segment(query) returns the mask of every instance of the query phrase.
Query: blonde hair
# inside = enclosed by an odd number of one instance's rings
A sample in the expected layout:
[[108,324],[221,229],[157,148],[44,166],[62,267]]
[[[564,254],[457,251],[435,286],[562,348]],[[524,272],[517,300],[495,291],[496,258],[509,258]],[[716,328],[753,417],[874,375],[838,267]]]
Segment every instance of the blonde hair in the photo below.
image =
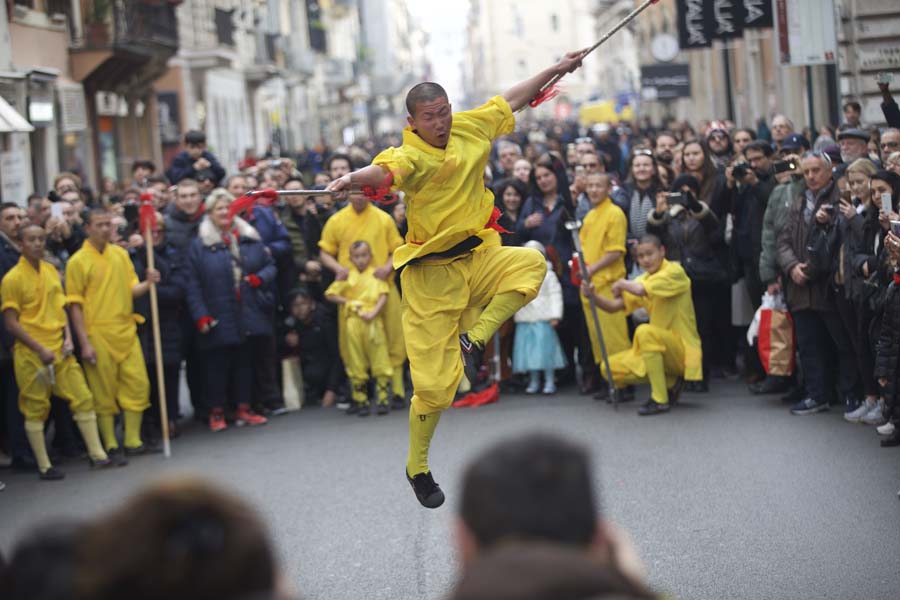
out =
[[224,188],[219,187],[211,191],[204,202],[207,211],[212,211],[219,202],[224,201],[229,204],[235,200],[234,196]]
[[873,176],[877,170],[876,166],[869,158],[859,158],[851,163],[846,170],[847,175],[852,172],[861,173],[869,177]]

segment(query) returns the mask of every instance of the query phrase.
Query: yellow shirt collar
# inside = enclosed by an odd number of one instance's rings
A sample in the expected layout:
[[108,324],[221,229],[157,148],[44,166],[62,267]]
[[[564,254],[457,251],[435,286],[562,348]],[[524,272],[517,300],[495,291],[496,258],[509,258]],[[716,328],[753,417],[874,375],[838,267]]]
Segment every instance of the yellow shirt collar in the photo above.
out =
[[[427,143],[415,132],[413,130],[411,126],[406,126],[402,132],[403,144],[412,146],[419,150],[435,156],[443,156],[445,149],[437,148]],[[452,136],[452,124],[451,127],[451,131],[450,136]]]

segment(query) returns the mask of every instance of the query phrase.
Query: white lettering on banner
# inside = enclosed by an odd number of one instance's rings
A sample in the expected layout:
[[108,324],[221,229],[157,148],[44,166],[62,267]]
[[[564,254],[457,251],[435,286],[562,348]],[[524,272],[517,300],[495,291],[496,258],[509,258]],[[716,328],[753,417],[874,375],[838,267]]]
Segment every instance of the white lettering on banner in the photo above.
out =
[[719,35],[728,33],[735,34],[734,13],[733,15],[734,7],[733,0],[714,0],[714,14],[717,25],[716,33]]
[[708,45],[708,40],[705,31],[703,13],[703,0],[687,0],[686,4],[685,23],[688,34],[688,42],[692,45]]
[[752,24],[757,20],[765,16],[765,12],[761,5],[768,0],[744,0],[744,7],[746,12],[745,17],[745,24]]

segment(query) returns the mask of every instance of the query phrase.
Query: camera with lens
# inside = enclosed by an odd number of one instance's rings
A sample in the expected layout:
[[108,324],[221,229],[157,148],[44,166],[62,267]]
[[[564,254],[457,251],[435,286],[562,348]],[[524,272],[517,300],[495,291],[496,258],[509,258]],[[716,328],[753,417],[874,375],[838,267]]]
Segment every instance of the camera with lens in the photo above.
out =
[[778,174],[786,172],[792,172],[797,170],[797,164],[792,160],[773,161],[773,173]]
[[734,164],[732,171],[732,175],[735,180],[740,180],[746,177],[749,173],[751,169],[750,165],[746,162],[742,162]]

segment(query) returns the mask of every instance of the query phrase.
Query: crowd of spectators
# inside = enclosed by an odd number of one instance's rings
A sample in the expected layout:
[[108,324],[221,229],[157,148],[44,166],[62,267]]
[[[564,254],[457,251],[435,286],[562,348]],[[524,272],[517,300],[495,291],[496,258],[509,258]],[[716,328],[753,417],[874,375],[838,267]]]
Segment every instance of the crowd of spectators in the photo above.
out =
[[[681,262],[689,278],[703,358],[702,380],[688,383],[687,392],[708,393],[718,379],[744,377],[753,393],[785,393],[794,414],[810,414],[840,404],[847,420],[878,426],[886,444],[899,444],[896,373],[900,344],[900,294],[894,291],[898,253],[900,174],[900,116],[885,84],[885,114],[890,128],[865,128],[859,121],[858,106],[848,103],[840,127],[799,131],[785,114],[748,129],[717,121],[580,126],[571,122],[529,122],[496,143],[484,178],[502,214],[503,244],[541,247],[558,284],[546,320],[555,330],[562,356],[548,367],[542,387],[525,359],[513,357],[516,319],[505,324],[497,335],[502,390],[553,393],[560,387],[575,386],[581,393],[608,399],[572,260],[575,242],[561,221],[583,219],[607,198],[622,212],[626,226],[625,266],[628,279],[642,274],[635,252],[638,241],[650,233],[662,240],[668,260]],[[329,194],[260,195],[248,203],[244,195],[251,190],[322,190],[329,181],[366,164],[382,145],[373,141],[332,152],[313,150],[294,157],[247,157],[229,173],[207,147],[202,131],[184,135],[184,149],[164,172],[147,160],[136,161],[125,186],[105,179],[96,192],[76,173],[60,172],[47,196],[7,199],[0,206],[0,279],[20,261],[23,224],[37,225],[47,234],[44,260],[65,277],[75,257],[102,237],[94,220],[109,221],[108,243],[128,252],[137,282],[152,277],[158,291],[165,393],[173,436],[182,431],[182,405],[191,404],[193,417],[217,432],[234,425],[260,425],[285,411],[285,369],[295,364],[303,376],[300,392],[308,405],[337,406],[352,414],[368,415],[369,397],[377,397],[378,414],[406,407],[403,342],[399,337],[399,279],[390,266],[390,256],[406,234],[404,198],[388,194],[375,202],[355,200],[336,205]],[[384,285],[385,304],[366,317],[382,322],[389,364],[368,384],[365,374],[345,372],[347,299],[334,290],[353,273],[352,246],[366,241],[372,276]],[[784,296],[795,326],[800,369],[794,376],[768,375],[744,335],[749,317],[766,294]],[[13,365],[13,337],[4,329],[0,346],[0,398],[3,404],[3,446],[17,468],[34,468],[35,461],[25,435]],[[148,375],[151,405],[142,424],[142,451],[153,451],[161,429],[149,298],[135,292],[136,333]],[[55,459],[83,456],[67,404],[53,398],[49,415],[54,435],[50,453]],[[156,215],[152,241],[155,269],[148,269],[145,238],[137,223],[141,196],[149,192]],[[71,351],[83,361],[93,357],[91,345],[73,334]],[[182,403],[179,380],[184,372],[190,394]],[[643,321],[639,310],[627,321],[631,333]],[[487,375],[495,344],[489,344],[483,376]]]

